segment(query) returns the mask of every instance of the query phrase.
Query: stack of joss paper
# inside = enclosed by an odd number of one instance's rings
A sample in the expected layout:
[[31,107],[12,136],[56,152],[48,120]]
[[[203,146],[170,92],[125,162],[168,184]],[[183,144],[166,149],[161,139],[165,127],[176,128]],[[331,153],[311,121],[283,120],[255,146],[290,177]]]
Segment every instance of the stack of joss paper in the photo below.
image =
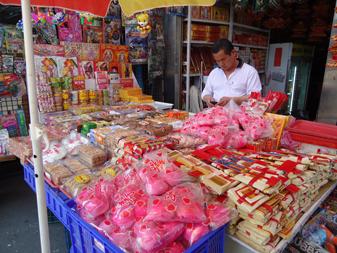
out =
[[[290,236],[297,217],[304,210],[310,207],[311,201],[319,193],[319,189],[330,180],[336,180],[337,176],[335,168],[337,163],[336,156],[306,153],[298,153],[285,150],[280,150],[269,152],[255,152],[251,150],[244,150],[232,151],[224,150],[214,146],[210,146],[196,150],[192,155],[220,170],[222,174],[217,173],[223,178],[229,177],[232,180],[238,183],[227,190],[225,193],[234,204],[239,212],[239,217],[234,218],[229,225],[227,232],[237,237],[254,248],[262,252],[271,252],[276,246],[281,239],[288,239]],[[211,174],[202,178],[211,178]]]

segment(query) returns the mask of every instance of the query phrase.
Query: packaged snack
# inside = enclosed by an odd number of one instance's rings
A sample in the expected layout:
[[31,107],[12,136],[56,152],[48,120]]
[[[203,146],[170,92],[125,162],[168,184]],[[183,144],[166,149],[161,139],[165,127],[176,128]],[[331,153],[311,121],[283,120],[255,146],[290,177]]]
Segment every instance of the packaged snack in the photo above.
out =
[[58,76],[63,77],[70,77],[77,76],[79,75],[78,70],[77,58],[74,57],[70,58],[62,57],[57,57]]
[[[30,138],[31,137],[26,136],[24,137],[14,137],[9,139],[9,145],[23,154],[28,157],[32,156],[33,154],[32,144]],[[1,131],[7,130],[6,129],[2,129]],[[8,131],[7,134],[8,136]]]
[[183,234],[184,239],[188,242],[189,246],[191,246],[200,239],[207,234],[210,230],[209,231],[209,226],[204,224],[205,223],[188,223],[186,226],[186,228]]
[[63,41],[59,43],[64,46],[65,53],[64,56],[66,58],[74,58],[74,57],[78,60],[79,60],[83,57],[81,55],[82,49],[82,43],[76,42],[78,43],[72,42],[65,42]]
[[62,83],[64,82],[64,78],[62,77],[53,78],[55,77],[51,78],[50,79],[52,90],[54,95],[57,94],[61,93],[62,89]]
[[21,136],[27,136],[28,134],[27,126],[26,122],[25,113],[23,108],[20,108],[16,110],[16,114],[19,126]]
[[109,82],[107,71],[95,71],[95,77],[96,83],[99,89],[106,89],[106,86]]
[[84,90],[85,88],[85,77],[83,76],[76,76],[74,77],[73,78],[73,90]]
[[[66,90],[71,91],[73,90],[73,85],[72,83],[73,77],[63,77],[62,90]],[[64,97],[63,99],[65,99]]]
[[111,44],[120,45],[121,35],[121,19],[113,18],[104,18],[103,24],[104,38],[104,43],[107,44]]
[[14,60],[14,72],[17,76],[18,75],[26,74],[26,64],[24,60],[18,59],[19,60]]
[[63,164],[68,168],[75,174],[88,172],[90,169],[85,165],[79,162],[79,160],[75,159],[70,159],[63,162]]
[[56,13],[57,12],[61,12],[65,11],[66,15],[64,18],[66,22],[64,22],[58,26],[58,31],[59,39],[62,43],[62,41],[73,42],[82,42],[82,36],[81,21],[79,15],[77,14],[73,11],[60,9],[61,8],[55,8]]
[[41,44],[34,44],[34,55],[43,56],[59,56],[64,57],[65,55],[65,50],[63,45],[59,45]]
[[101,44],[100,47],[100,52],[101,58],[100,60],[105,62],[109,62],[110,63],[115,61],[116,57],[116,48],[118,48],[114,45],[108,44]]
[[73,174],[70,170],[60,163],[54,163],[43,166],[46,172],[45,173],[46,177],[57,186],[62,185],[61,179],[65,179],[70,177],[74,175]]
[[83,146],[79,146],[79,158],[85,162],[92,166],[98,166],[104,164],[104,163],[106,160],[106,155],[104,151],[94,146],[90,145],[81,145]]
[[12,55],[3,55],[5,54],[1,55],[2,59],[2,71],[5,73],[13,73],[14,62],[12,61],[14,60]]
[[205,212],[209,222],[209,226],[211,230],[215,230],[220,227],[226,224],[233,218],[238,215],[238,211],[233,207],[228,205],[213,201],[209,203],[208,204]]
[[102,61],[98,62],[94,62],[94,71],[104,71],[108,72],[109,70],[109,62],[105,62]]
[[[84,173],[82,174],[76,175],[71,177],[71,178],[65,180],[61,180],[63,181],[67,191],[68,192],[74,197],[81,193],[82,190],[87,187],[93,184],[97,178],[92,174],[90,173]],[[106,212],[108,209],[107,207]]]
[[180,133],[171,133],[173,134],[169,134],[168,139],[172,141],[177,145],[183,147],[194,147],[203,144],[207,143],[206,142],[205,140],[201,138],[197,138],[186,134]]

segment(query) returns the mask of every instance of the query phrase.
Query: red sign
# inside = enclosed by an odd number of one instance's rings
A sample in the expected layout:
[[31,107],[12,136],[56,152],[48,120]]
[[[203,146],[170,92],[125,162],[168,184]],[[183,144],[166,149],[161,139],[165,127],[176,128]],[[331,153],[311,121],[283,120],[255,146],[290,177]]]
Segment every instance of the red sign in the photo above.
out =
[[279,67],[281,66],[282,54],[282,48],[277,48],[275,49],[274,62],[274,67]]

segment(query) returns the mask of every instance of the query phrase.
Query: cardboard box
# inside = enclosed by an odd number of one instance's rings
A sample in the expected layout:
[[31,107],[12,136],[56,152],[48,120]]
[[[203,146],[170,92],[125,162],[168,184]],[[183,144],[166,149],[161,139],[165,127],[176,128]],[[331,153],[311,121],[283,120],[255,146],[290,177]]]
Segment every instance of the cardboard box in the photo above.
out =
[[117,46],[116,47],[116,57],[114,61],[120,63],[129,63],[129,46],[119,45]]
[[101,44],[100,47],[100,60],[102,61],[109,62],[113,62],[115,60],[116,56],[116,47],[118,46],[111,44]]
[[221,38],[224,39],[228,39],[229,30],[229,26],[220,26],[221,30],[220,32],[221,34]]
[[212,10],[212,20],[217,21],[228,22],[229,20],[229,10],[225,8],[217,7],[213,7]]
[[131,78],[122,78],[124,79],[120,79],[120,83],[123,84],[123,87],[134,87],[133,83],[133,79]]

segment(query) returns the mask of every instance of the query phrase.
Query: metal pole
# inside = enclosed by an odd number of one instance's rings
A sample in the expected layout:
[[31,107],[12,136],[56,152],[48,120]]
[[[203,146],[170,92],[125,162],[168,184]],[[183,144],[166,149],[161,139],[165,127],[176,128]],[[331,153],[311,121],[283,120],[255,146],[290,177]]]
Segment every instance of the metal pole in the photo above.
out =
[[41,140],[37,136],[42,134],[36,129],[39,126],[37,98],[35,72],[34,55],[32,31],[31,16],[31,9],[30,0],[21,0],[22,15],[23,21],[25,53],[26,61],[26,73],[28,84],[28,94],[30,110],[30,132],[32,143],[34,158],[34,163],[36,186],[37,203],[39,223],[40,240],[42,253],[50,253],[50,247],[48,223],[47,215],[46,200],[42,156]]
[[187,60],[186,85],[186,110],[188,113],[189,109],[189,103],[190,85],[190,70],[191,46],[191,6],[188,6],[188,14],[187,39]]

